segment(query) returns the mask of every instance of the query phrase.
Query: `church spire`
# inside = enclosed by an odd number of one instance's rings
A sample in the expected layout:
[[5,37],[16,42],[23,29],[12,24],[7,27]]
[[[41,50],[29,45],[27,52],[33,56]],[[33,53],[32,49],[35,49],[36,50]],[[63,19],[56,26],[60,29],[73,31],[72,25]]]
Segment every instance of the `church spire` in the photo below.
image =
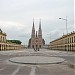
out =
[[33,25],[32,29],[35,29],[34,24],[34,17],[33,19]]
[[41,20],[40,18],[39,25],[39,30],[41,30]]
[[41,20],[40,18],[39,25],[38,36],[38,37],[42,37],[42,33],[41,24]]
[[35,31],[34,22],[34,18],[33,21],[32,33],[31,37],[35,37]]

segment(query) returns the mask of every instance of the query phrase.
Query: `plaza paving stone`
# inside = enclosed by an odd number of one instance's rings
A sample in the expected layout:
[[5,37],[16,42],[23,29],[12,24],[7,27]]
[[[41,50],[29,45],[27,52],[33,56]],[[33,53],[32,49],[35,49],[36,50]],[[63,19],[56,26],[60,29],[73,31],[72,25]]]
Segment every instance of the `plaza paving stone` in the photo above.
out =
[[47,65],[39,67],[38,68],[36,71],[36,75],[74,75],[74,69],[72,69],[70,68],[69,70],[68,66],[64,65],[57,64],[53,64],[51,65]]
[[57,57],[53,57],[41,56],[24,56],[22,57],[17,57],[9,59],[10,62],[22,64],[35,64],[33,65],[37,64],[35,65],[40,64],[55,64],[60,63],[65,61],[65,59]]
[[15,74],[17,75],[30,75],[31,67],[23,66],[21,67],[20,68],[20,69],[18,73]]
[[[38,52],[35,54],[35,52],[34,53],[33,49],[28,49],[26,50],[27,49],[19,51],[16,51],[12,52],[14,51],[2,52],[0,54],[0,75],[75,75],[75,67],[73,67],[69,66],[69,63],[71,62],[67,61],[62,62],[64,63],[56,64],[52,64],[38,65],[34,65],[22,64],[24,65],[20,64],[19,64],[8,62],[9,59],[15,57],[25,56],[29,56],[32,55],[30,56],[34,55],[34,54],[38,56],[48,56],[55,55],[55,54],[59,56],[60,54],[60,51],[56,52],[57,51],[51,51],[44,49],[43,51],[43,49]],[[61,52],[61,53],[64,57],[64,54],[66,57],[66,52]],[[70,52],[68,56],[75,54],[73,53],[74,54],[71,53]]]
[[11,75],[12,72],[13,74],[13,71],[18,67],[14,65],[6,65],[6,66],[1,69],[3,70],[0,70],[0,74],[3,75]]

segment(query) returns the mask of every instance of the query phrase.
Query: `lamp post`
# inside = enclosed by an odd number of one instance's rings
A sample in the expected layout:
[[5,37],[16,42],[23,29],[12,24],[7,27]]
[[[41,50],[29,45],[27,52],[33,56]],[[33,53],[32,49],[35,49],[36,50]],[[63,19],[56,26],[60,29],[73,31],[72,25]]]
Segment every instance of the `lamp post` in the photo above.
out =
[[[66,37],[68,36],[68,32],[67,25],[67,15],[65,19],[63,18],[58,18],[66,21],[66,32],[67,36]],[[67,52],[68,54],[68,50],[67,48]],[[68,43],[68,42],[67,41],[67,43]]]
[[65,19],[63,18],[58,18],[64,20],[66,21],[66,34],[68,34],[67,23],[67,15]]

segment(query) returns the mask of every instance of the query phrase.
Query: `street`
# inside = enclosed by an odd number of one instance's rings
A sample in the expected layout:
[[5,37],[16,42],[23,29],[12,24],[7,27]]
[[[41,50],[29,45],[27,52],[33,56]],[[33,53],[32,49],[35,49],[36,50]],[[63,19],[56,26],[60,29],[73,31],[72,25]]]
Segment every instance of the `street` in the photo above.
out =
[[[9,51],[11,50],[7,51],[0,51],[0,75],[74,75],[74,71],[75,67],[70,66],[73,65],[75,65],[75,60],[74,62],[75,54],[74,56],[75,53],[73,52],[68,52],[68,53],[64,51],[59,51],[44,49],[40,49],[40,51],[34,52],[34,50],[32,49],[25,49],[23,50],[16,50],[12,51],[14,50]],[[15,57],[23,57],[24,56],[43,56],[54,57],[58,57],[63,58],[66,60],[64,62],[57,64],[42,64],[40,65],[38,64],[39,65],[35,64],[37,65],[27,64],[21,64],[10,62],[9,59]]]

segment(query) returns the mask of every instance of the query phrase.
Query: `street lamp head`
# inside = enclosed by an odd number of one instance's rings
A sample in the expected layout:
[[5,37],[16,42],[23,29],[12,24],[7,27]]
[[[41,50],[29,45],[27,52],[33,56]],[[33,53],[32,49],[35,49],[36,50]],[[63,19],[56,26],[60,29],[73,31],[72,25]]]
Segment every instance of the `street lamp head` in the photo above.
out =
[[63,18],[58,18],[61,19]]

